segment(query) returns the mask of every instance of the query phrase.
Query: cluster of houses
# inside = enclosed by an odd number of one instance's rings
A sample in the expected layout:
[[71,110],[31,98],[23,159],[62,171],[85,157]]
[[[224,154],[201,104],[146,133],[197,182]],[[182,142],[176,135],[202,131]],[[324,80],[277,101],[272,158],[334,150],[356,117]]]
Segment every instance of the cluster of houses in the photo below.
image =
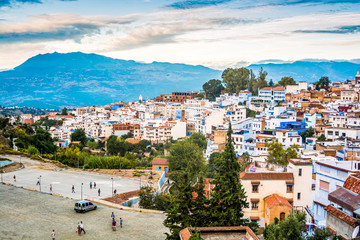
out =
[[[60,148],[69,145],[71,133],[80,128],[84,129],[88,137],[100,141],[106,140],[111,135],[121,136],[130,132],[133,136],[130,141],[148,140],[155,143],[186,138],[195,132],[205,134],[208,144],[204,153],[207,159],[215,152],[223,152],[227,139],[226,133],[230,122],[233,130],[232,138],[239,160],[244,153],[249,153],[251,164],[239,177],[246,191],[250,205],[244,215],[263,227],[269,224],[275,217],[281,220],[294,210],[304,210],[307,214],[308,227],[327,227],[347,240],[359,236],[360,215],[360,73],[352,80],[332,82],[328,90],[316,90],[304,81],[294,85],[259,88],[259,96],[252,96],[251,92],[245,90],[234,94],[223,93],[212,102],[201,97],[205,92],[176,92],[145,100],[140,95],[139,101],[126,103],[118,102],[103,106],[89,106],[76,108],[68,117],[49,113],[49,119],[63,120],[63,124],[48,129],[52,136],[57,138]],[[298,159],[291,159],[286,167],[270,164],[267,160],[267,144],[270,140],[278,142],[285,148],[298,144]],[[20,119],[26,123],[34,122],[39,116],[24,116]],[[157,168],[165,169],[166,161],[157,159]],[[313,135],[305,138],[301,133],[313,129]],[[207,182],[206,190],[211,198],[211,183]],[[257,112],[255,117],[249,117],[250,110]]]

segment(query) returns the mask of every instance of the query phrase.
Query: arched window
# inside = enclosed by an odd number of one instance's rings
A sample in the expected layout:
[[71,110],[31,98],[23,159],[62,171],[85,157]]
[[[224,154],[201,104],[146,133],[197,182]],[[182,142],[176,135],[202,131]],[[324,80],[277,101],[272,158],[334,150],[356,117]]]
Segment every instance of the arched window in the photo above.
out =
[[285,214],[286,213],[282,212],[280,214],[280,220],[281,222],[284,218],[285,220]]

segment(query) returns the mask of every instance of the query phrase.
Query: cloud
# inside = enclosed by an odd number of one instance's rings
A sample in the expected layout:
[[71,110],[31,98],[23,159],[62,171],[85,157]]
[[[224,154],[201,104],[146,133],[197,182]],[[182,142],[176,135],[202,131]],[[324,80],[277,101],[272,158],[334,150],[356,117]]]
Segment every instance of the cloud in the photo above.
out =
[[176,9],[187,9],[200,8],[214,6],[230,2],[233,0],[186,0],[184,1],[178,1],[168,5],[166,6],[168,7]]
[[45,40],[59,40],[72,39],[79,42],[83,36],[96,34],[100,33],[101,29],[110,25],[123,25],[131,23],[135,20],[135,16],[131,17],[116,17],[94,16],[88,17],[75,14],[59,14],[47,15],[42,15],[32,16],[29,21],[18,23],[0,23],[0,42],[5,42],[9,43],[14,42],[31,42]]
[[299,30],[293,32],[300,33],[311,33],[336,34],[352,34],[359,33],[360,31],[360,25],[353,25],[351,26],[343,26],[332,29],[328,29],[310,30]]
[[[0,8],[5,7],[11,7],[18,4],[27,4],[25,3],[34,4],[41,4],[44,2],[41,0],[0,0]],[[63,2],[72,1],[79,1],[77,0],[58,0]]]

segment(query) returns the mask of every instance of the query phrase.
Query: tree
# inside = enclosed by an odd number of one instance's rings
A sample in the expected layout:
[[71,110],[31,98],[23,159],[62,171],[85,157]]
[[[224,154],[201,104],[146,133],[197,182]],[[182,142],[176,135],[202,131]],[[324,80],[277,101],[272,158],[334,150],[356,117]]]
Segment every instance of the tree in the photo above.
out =
[[311,137],[315,134],[315,132],[313,128],[311,127],[305,130],[305,131],[300,133],[299,135],[302,137],[302,141],[305,142],[306,138]]
[[322,77],[316,82],[314,84],[316,90],[324,89],[328,91],[330,87],[330,83],[331,83],[328,77],[324,76]]
[[207,171],[207,177],[210,178],[214,178],[215,174],[215,164],[218,160],[217,159],[221,157],[221,153],[217,152],[212,152],[214,153],[211,153],[209,160]]
[[318,142],[326,141],[327,140],[325,135],[323,134],[321,134],[317,139]]
[[255,118],[257,113],[257,112],[248,108],[246,108],[246,118],[250,117]]
[[28,146],[27,153],[31,155],[35,155],[39,154],[39,153],[38,149],[33,146]]
[[191,211],[192,207],[193,195],[192,197],[193,188],[190,182],[189,176],[187,172],[181,172],[181,177],[177,178],[172,187],[172,196],[170,204],[172,206],[167,210],[165,211],[166,215],[166,219],[164,221],[164,226],[170,229],[170,234],[166,233],[167,239],[179,239],[179,233],[181,229],[192,226],[193,220]]
[[197,94],[196,97],[197,98],[204,99],[204,97],[205,99],[204,94],[200,93],[201,94]]
[[228,68],[223,71],[222,76],[223,82],[225,85],[225,91],[229,93],[237,93],[241,90],[247,89],[248,87],[250,76],[250,72],[248,69],[241,67],[243,68]]
[[190,137],[188,140],[189,141],[197,146],[202,150],[204,151],[207,147],[207,142],[206,138],[202,133],[198,132],[194,132]]
[[188,173],[188,180],[194,183],[197,177],[204,175],[206,169],[205,160],[203,156],[203,153],[199,147],[194,144],[190,141],[177,141],[170,149],[170,155],[168,159],[169,165],[170,175],[169,173],[169,178],[174,181],[178,181],[182,177],[184,172]]
[[272,79],[270,79],[269,84],[270,87],[273,87],[274,85],[274,83]]
[[225,89],[221,82],[221,80],[215,79],[211,79],[203,85],[203,90],[205,91],[207,98],[211,101],[215,101],[216,97],[219,97],[221,93],[221,91]]
[[31,141],[33,146],[37,148],[41,153],[53,153],[55,152],[57,147],[54,145],[53,140],[49,132],[41,128],[38,128],[34,136],[32,136],[32,140]]
[[227,134],[227,141],[224,152],[222,153],[220,158],[217,159],[215,177],[212,183],[215,185],[210,202],[210,208],[209,210],[212,214],[212,221],[210,225],[217,226],[241,226],[247,224],[248,220],[243,219],[244,214],[243,209],[249,206],[244,190],[240,181],[240,166],[237,159],[231,137],[232,131],[231,124],[229,124],[229,128]]
[[209,201],[206,197],[204,189],[205,187],[204,181],[202,177],[200,177],[198,182],[199,183],[195,184],[194,191],[196,197],[193,201],[191,212],[192,214],[192,226],[200,227],[204,227],[208,225],[210,222],[208,208]]
[[139,197],[140,197],[139,206],[142,208],[149,209],[153,209],[154,199],[154,194],[153,196],[154,190],[149,186],[143,186],[140,188]]
[[250,164],[250,156],[248,152],[246,152],[242,154],[241,159],[242,157],[242,162],[240,164],[240,172],[243,172]]
[[320,240],[329,239],[332,235],[332,233],[328,230],[330,229],[324,228],[325,229],[316,228],[313,235],[308,237],[307,236],[307,240]]
[[256,80],[255,89],[253,91],[255,96],[256,95],[258,94],[258,90],[260,89],[268,86],[268,84],[266,80],[266,77],[268,73],[265,71],[264,71],[262,67],[261,67],[259,71],[259,74]]
[[296,240],[302,240],[304,239],[304,235],[306,231],[306,216],[304,212],[299,211],[292,214],[289,214],[284,220],[279,223],[279,220],[277,219],[266,227],[264,231],[264,238],[267,240],[289,240],[287,239]]
[[292,77],[288,76],[284,76],[286,77],[282,77],[280,81],[277,83],[281,86],[286,87],[288,85],[296,85],[296,82]]
[[298,145],[292,145],[285,150],[282,144],[274,141],[272,141],[266,145],[268,149],[268,154],[269,152],[268,159],[269,161],[276,164],[280,164],[285,166],[288,164],[288,160],[292,158],[297,158],[298,156],[297,152],[298,148]]
[[65,106],[62,110],[61,115],[68,115],[67,109]]
[[88,140],[88,138],[86,136],[85,130],[83,129],[76,129],[70,136],[70,138],[72,142],[76,141],[80,141],[83,146],[85,146]]

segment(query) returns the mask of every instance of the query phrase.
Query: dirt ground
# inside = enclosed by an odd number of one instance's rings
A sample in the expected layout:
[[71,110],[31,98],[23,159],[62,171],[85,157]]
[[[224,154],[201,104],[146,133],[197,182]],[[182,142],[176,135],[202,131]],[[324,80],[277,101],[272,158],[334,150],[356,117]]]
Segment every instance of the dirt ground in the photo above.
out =
[[[76,228],[79,221],[83,221],[86,234],[81,236],[81,239],[165,239],[164,233],[168,231],[163,225],[165,217],[163,214],[153,214],[119,210],[104,206],[98,204],[98,209],[84,214],[77,213],[73,210],[74,200],[58,197],[43,193],[35,192],[11,186],[0,184],[0,204],[1,208],[0,215],[0,239],[49,239],[52,229],[56,230],[56,240],[67,239],[80,239],[76,232]],[[123,228],[118,227],[116,232],[111,230],[111,212],[114,212],[117,220],[121,217],[123,220]]]

